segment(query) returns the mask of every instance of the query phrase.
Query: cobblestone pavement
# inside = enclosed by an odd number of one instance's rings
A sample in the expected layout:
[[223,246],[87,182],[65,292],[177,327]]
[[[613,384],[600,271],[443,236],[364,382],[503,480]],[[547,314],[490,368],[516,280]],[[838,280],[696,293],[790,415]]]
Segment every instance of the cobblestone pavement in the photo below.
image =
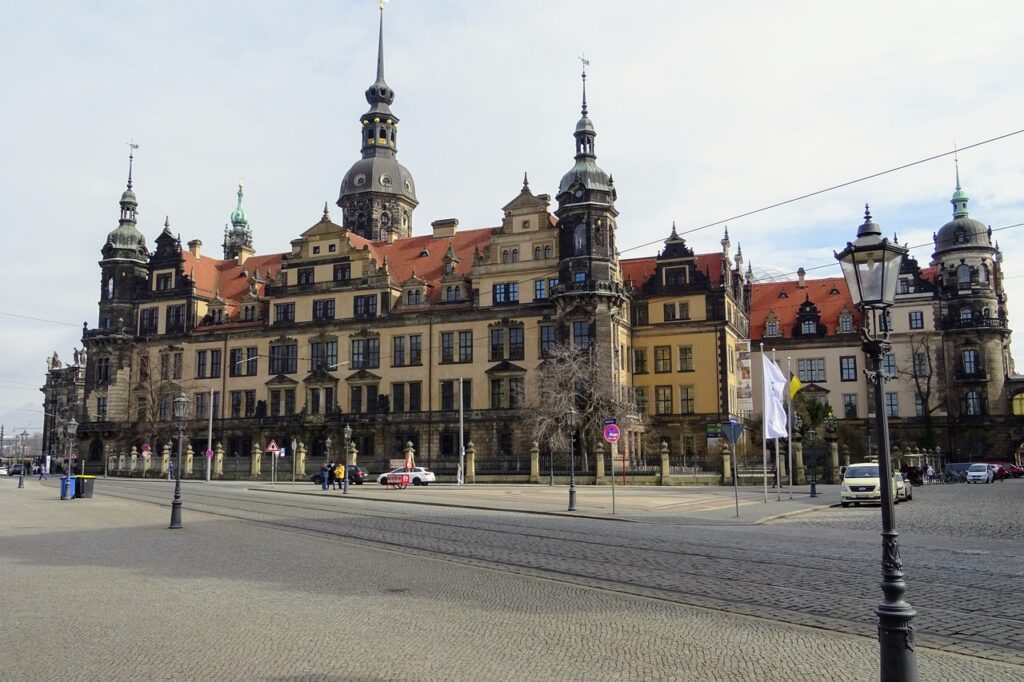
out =
[[[801,548],[801,537],[785,534],[790,524],[682,529],[704,558],[682,552],[679,526],[544,517],[362,500],[362,504],[249,491],[239,487],[185,485],[185,530],[168,531],[169,509],[109,496],[124,485],[129,495],[170,500],[168,483],[98,482],[95,499],[60,502],[55,487],[32,482],[25,490],[0,480],[0,569],[7,578],[0,600],[5,629],[0,680],[103,679],[348,680],[662,679],[676,680],[877,680],[877,642],[870,636],[786,624],[785,601],[802,599],[785,584],[802,581],[782,558]],[[775,616],[748,617],[672,602],[678,583],[695,583],[694,595],[747,590],[742,572],[750,569],[750,548],[771,547],[760,556],[762,576],[779,572]],[[917,651],[923,680],[1024,680],[1024,667],[921,648]],[[877,601],[877,566],[869,579],[851,581],[852,606]],[[947,571],[970,570],[970,562],[997,563],[992,556],[967,554]],[[835,532],[809,523],[806,533],[835,539]],[[599,564],[601,579],[576,575],[589,564]],[[197,512],[199,508],[245,516],[246,521]],[[857,542],[841,560],[855,562],[863,548]],[[673,544],[676,558],[668,562],[658,546]],[[376,546],[344,536],[350,532],[384,544]],[[843,569],[833,562],[827,569],[843,583]],[[805,544],[801,561],[823,551]],[[820,601],[833,585],[817,584]],[[870,599],[857,599],[856,590],[867,588]]]

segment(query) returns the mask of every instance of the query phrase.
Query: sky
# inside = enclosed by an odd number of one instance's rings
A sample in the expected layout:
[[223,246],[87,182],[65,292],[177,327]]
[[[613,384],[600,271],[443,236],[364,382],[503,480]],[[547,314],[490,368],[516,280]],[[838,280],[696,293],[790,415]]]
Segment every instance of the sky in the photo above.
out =
[[[1024,53],[1018,42],[1024,7],[1019,1],[704,2],[651,0],[645,3],[545,0],[391,0],[384,12],[386,82],[397,92],[391,109],[399,117],[398,158],[413,174],[420,203],[413,216],[413,234],[428,234],[431,221],[455,216],[463,229],[497,226],[528,171],[532,192],[556,195],[559,179],[573,164],[575,124],[580,114],[580,56],[588,59],[587,97],[599,165],[614,175],[618,196],[618,242],[624,258],[655,255],[674,224],[697,252],[718,251],[724,222],[749,263],[790,272],[803,265],[813,277],[840,275],[832,255],[856,234],[866,202],[886,235],[896,234],[924,267],[931,260],[931,235],[951,218],[956,169],[951,155],[738,219],[750,211],[960,148],[959,168],[972,216],[991,226],[1003,252],[1011,328],[1024,330],[1024,225],[1024,148],[1024,133],[974,147],[970,145],[1024,129]],[[287,252],[292,239],[320,219],[325,201],[334,209],[342,176],[359,157],[359,117],[368,109],[363,93],[375,77],[378,15],[377,0],[94,2],[38,1],[8,4],[0,31],[3,96],[0,100],[0,245],[7,258],[7,276],[0,290],[0,419],[8,434],[41,428],[45,358],[55,351],[66,361],[81,344],[82,322],[97,326],[101,248],[119,215],[118,200],[127,180],[128,141],[137,143],[134,177],[142,232],[152,248],[166,217],[183,242],[200,238],[205,253],[220,257],[224,225],[234,207],[238,180],[244,178],[246,207],[257,253]],[[1012,342],[1017,362],[1024,362],[1023,330]]]

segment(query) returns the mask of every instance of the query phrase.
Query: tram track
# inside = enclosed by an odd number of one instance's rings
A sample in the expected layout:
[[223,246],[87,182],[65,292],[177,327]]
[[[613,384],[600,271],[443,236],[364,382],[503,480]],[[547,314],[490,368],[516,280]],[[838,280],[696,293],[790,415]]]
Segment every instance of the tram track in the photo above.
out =
[[[235,493],[188,489],[187,511],[278,530],[306,534],[534,577],[562,581],[614,592],[870,637],[875,636],[874,593],[862,597],[862,585],[836,579],[837,572],[875,574],[878,565],[867,557],[857,560],[787,552],[766,553],[703,541],[688,549],[624,535],[620,523],[600,536],[586,536],[588,529],[575,521],[569,531],[564,520],[547,517],[541,530],[535,517],[523,522],[514,514],[481,521],[479,510],[459,510],[461,517],[423,518],[422,509],[384,510],[345,504],[335,498],[314,502],[251,496],[251,491]],[[1024,650],[1008,652],[966,632],[963,623],[977,618],[966,601],[951,609],[948,600],[915,599],[919,644],[972,655],[999,653],[999,659],[1024,665]],[[156,500],[146,489],[128,482],[103,485],[102,494],[143,503],[167,506],[166,499]],[[915,576],[915,587],[930,595],[939,582],[947,594],[951,583],[941,576]],[[986,623],[1021,631],[1024,621],[1008,613],[986,615]]]

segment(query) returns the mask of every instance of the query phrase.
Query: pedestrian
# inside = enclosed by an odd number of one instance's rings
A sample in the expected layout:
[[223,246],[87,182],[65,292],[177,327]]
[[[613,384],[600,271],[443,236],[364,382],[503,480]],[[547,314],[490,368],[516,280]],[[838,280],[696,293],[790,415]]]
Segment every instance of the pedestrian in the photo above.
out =
[[45,464],[39,466],[38,476],[38,480],[42,481],[43,480],[48,480],[48,477]]
[[322,490],[328,490],[329,482],[329,474],[330,472],[327,463],[322,464],[320,473],[321,475],[321,480]]
[[327,470],[326,474],[327,478],[327,488],[329,489],[335,487],[335,467],[334,463],[327,463]]
[[333,473],[333,478],[335,489],[339,489],[343,487],[343,482],[345,474],[345,465],[341,464],[337,464],[334,468]]
[[931,464],[928,464],[926,471],[926,477],[929,484],[934,484],[935,473],[933,468]]

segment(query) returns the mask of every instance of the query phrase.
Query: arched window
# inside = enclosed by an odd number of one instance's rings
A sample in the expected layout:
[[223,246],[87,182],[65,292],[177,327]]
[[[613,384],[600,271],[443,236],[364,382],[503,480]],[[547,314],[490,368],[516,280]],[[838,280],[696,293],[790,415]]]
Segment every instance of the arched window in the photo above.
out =
[[982,415],[982,401],[980,393],[974,390],[966,392],[965,399],[965,414],[972,416]]
[[965,264],[961,264],[957,269],[957,279],[958,283],[962,284],[966,283],[970,283],[970,267]]
[[801,334],[806,335],[812,335],[816,333],[816,323],[812,320],[806,320],[801,323]]
[[386,128],[382,127],[380,127],[378,133],[378,138],[379,138],[383,141],[387,139],[387,133]]
[[986,265],[982,264],[978,270],[978,276],[979,282],[984,283],[989,283],[989,270]]
[[544,247],[544,259],[548,259],[552,258],[552,248],[549,244]]
[[586,249],[587,234],[586,233],[586,226],[582,224],[576,226],[574,233],[574,253],[577,255],[581,255],[585,253]]
[[511,254],[511,260],[514,264],[514,262],[518,262],[519,258],[519,254],[518,249],[512,249]]
[[507,249],[502,252],[502,257],[501,259],[503,264],[508,264],[510,261],[510,253]]
[[540,246],[536,246],[534,249],[534,260],[540,260],[541,258],[542,251]]

